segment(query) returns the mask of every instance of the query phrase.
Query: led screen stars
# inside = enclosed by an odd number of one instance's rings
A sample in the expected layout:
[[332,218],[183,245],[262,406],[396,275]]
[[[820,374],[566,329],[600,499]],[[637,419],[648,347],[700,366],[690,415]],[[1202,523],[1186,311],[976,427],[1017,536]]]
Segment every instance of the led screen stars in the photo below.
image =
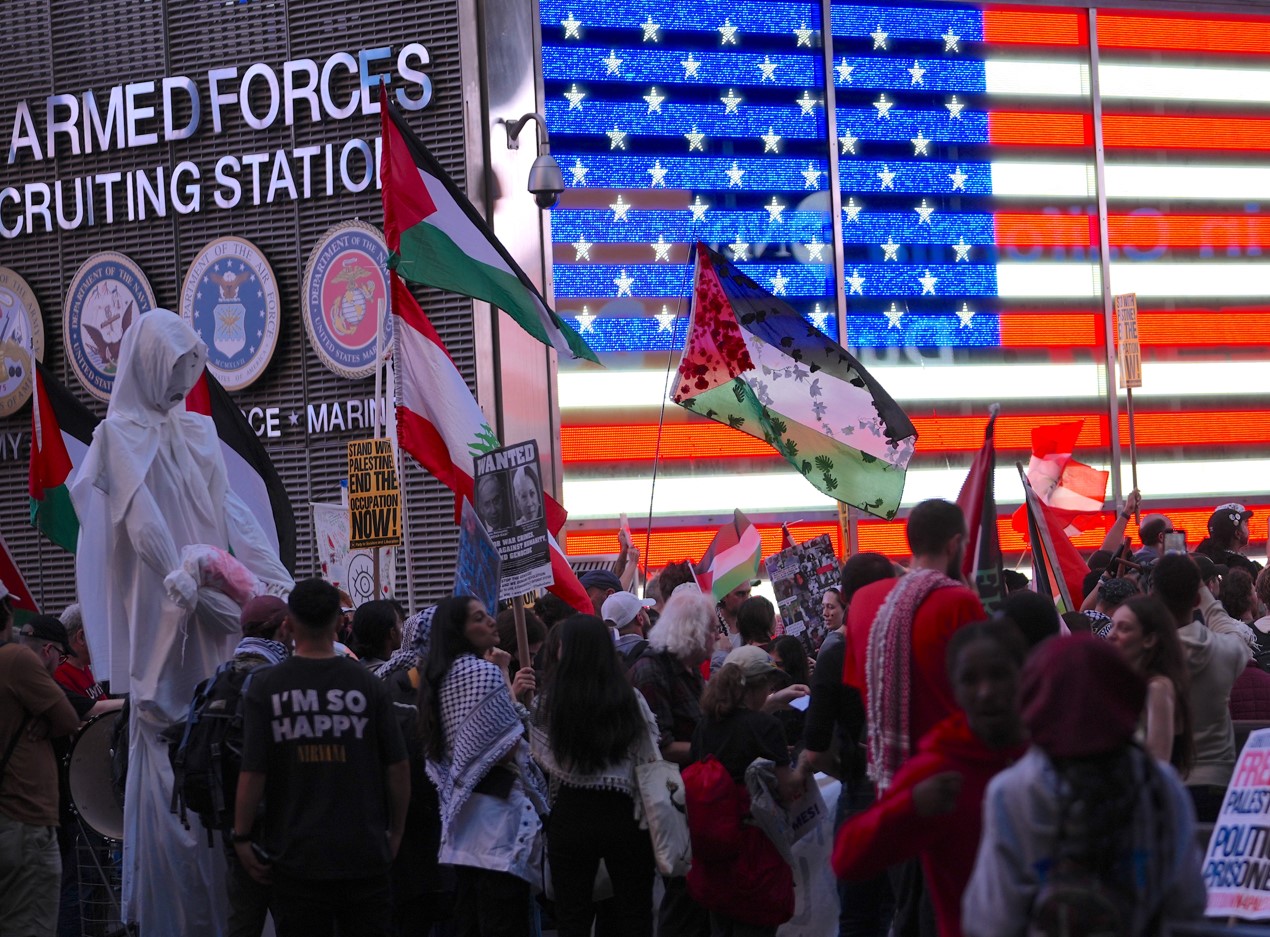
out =
[[[1231,497],[1254,505],[1266,496],[1270,450],[1265,379],[1270,276],[1262,252],[1270,235],[1270,18],[1098,10],[1096,73],[1086,9],[909,2],[898,6],[830,0],[830,34],[822,35],[820,4],[699,2],[679,13],[649,3],[591,10],[543,2],[543,57],[551,138],[569,188],[552,217],[557,305],[605,355],[606,373],[562,364],[560,378],[567,502],[572,516],[607,536],[606,519],[649,503],[652,457],[661,454],[654,513],[665,528],[663,561],[698,534],[699,518],[742,506],[753,516],[788,514],[828,521],[833,505],[741,435],[669,411],[659,432],[669,351],[680,345],[689,279],[686,243],[699,237],[739,258],[749,273],[834,334],[833,297],[839,284],[846,299],[846,343],[909,412],[921,434],[904,501],[956,494],[990,402],[1000,401],[998,501],[1007,516],[1021,495],[1011,462],[1026,455],[1029,426],[1085,416],[1081,460],[1108,468],[1111,444],[1103,292],[1137,292],[1146,384],[1136,393],[1140,482],[1152,504],[1189,517]],[[1110,283],[1101,282],[1096,131],[1104,136]],[[834,246],[826,187],[831,147],[838,164],[842,241]],[[862,523],[861,542],[904,552],[892,529]],[[1100,88],[1103,119],[1095,127],[1094,88]],[[1122,400],[1120,438],[1128,456]],[[1254,516],[1254,540],[1266,533]]]
[[552,217],[556,304],[560,314],[576,316],[579,330],[596,351],[630,354],[681,347],[686,323],[686,297],[690,288],[689,246],[698,239],[721,247],[754,279],[807,315],[819,328],[836,335],[823,62],[818,4],[790,2],[675,4],[629,2],[583,5],[570,0],[545,0],[541,4],[545,108],[554,154],[564,170],[567,190]]

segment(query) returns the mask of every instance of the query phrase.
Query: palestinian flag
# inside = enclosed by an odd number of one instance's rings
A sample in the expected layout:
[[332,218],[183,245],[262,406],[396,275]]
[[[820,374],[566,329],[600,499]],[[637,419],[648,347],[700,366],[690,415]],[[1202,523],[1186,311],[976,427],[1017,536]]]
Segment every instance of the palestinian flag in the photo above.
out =
[[968,531],[963,569],[963,573],[978,593],[986,610],[993,611],[999,608],[1004,597],[1003,568],[997,525],[997,514],[994,490],[994,474],[996,462],[994,442],[994,426],[999,406],[993,403],[985,432],[984,443],[972,464],[957,500],[967,521]]
[[721,601],[728,593],[757,578],[762,548],[761,538],[755,526],[740,510],[736,508],[732,521],[720,528],[695,569],[698,584],[703,592],[713,595],[716,601]]
[[1049,596],[1054,600],[1060,614],[1079,609],[1084,597],[1081,591],[1089,568],[1064,531],[1065,520],[1044,502],[1031,484],[1023,467],[1020,463],[1018,467],[1025,493],[1024,509],[1027,517],[1032,554],[1033,574],[1033,587],[1038,593]]
[[226,390],[206,369],[185,400],[187,410],[208,416],[213,420],[220,442],[229,485],[257,519],[285,568],[290,572],[295,571],[296,530],[293,508],[281,479],[262,443]]
[[388,101],[385,88],[380,91],[382,137],[381,174],[385,240],[390,254],[389,265],[410,281],[489,302],[508,313],[530,335],[564,355],[599,362],[594,352],[568,324],[549,308],[544,298],[495,236],[478,212]]
[[[391,306],[395,318],[393,336],[398,389],[396,411],[399,443],[420,465],[454,492],[456,524],[460,518],[463,499],[474,501],[473,457],[502,446],[436,331],[396,271],[390,271]],[[550,536],[552,571],[556,582],[548,589],[579,611],[594,613],[593,605],[554,537]],[[554,536],[563,527],[567,516],[562,506],[544,491],[545,514],[549,532]]]
[[823,494],[887,520],[896,516],[917,434],[913,424],[897,404],[847,351],[820,332],[787,304],[768,293],[719,254],[698,243],[691,319],[672,400],[683,407],[767,442]]
[[[36,362],[35,384],[33,393],[31,447],[29,473],[30,522],[55,544],[70,552],[75,552],[79,533],[79,521],[69,494],[69,483],[75,466],[82,463],[99,419],[74,397],[40,362]],[[9,580],[0,575],[7,585]]]
[[3,537],[0,535],[0,582],[8,592],[11,606],[14,613],[14,625],[19,626],[40,612],[21,573],[18,569],[9,548]]
[[[42,364],[37,364],[34,400],[29,488],[32,524],[65,551],[76,552],[80,522],[68,492],[69,482],[86,455],[99,419],[70,393]],[[283,565],[290,571],[294,571],[296,538],[294,515],[283,484],[264,447],[228,393],[206,370],[186,399],[186,409],[212,417],[219,437],[230,488],[241,498],[260,523],[271,544],[276,547]]]

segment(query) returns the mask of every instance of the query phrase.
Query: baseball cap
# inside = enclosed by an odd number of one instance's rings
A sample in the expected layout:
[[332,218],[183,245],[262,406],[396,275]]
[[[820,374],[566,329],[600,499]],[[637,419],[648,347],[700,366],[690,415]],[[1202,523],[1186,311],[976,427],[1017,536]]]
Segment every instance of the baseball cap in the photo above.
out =
[[68,656],[72,654],[66,629],[58,617],[50,615],[40,615],[26,622],[20,629],[19,634],[23,637],[33,638],[49,642],[59,646],[64,654]]
[[602,604],[601,616],[605,621],[620,629],[631,623],[636,617],[640,609],[653,607],[657,603],[652,599],[641,599],[626,591],[617,591],[607,597]]
[[282,619],[288,612],[288,606],[283,599],[270,595],[258,595],[247,601],[242,607],[240,614],[240,625],[244,634],[252,633],[261,626],[270,626],[275,627],[281,623]]
[[1242,523],[1253,516],[1253,512],[1249,510],[1242,504],[1230,502],[1218,506],[1210,517],[1207,526],[1210,534],[1231,534]]
[[612,589],[615,593],[624,590],[620,578],[610,570],[598,569],[584,572],[579,578],[584,588]]
[[792,681],[787,673],[776,666],[770,655],[760,647],[752,645],[746,645],[732,650],[724,660],[724,666],[731,665],[739,667],[747,681],[755,678],[766,677],[778,682],[788,683]]
[[1191,557],[1199,568],[1202,580],[1207,581],[1215,576],[1224,576],[1229,572],[1229,568],[1225,565],[1215,563],[1208,555],[1201,553],[1192,553]]

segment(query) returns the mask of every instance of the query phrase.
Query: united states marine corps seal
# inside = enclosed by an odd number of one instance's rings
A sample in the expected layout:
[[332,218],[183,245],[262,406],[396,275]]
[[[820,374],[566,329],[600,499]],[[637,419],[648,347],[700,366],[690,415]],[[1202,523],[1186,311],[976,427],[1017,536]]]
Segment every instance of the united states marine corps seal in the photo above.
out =
[[270,363],[276,346],[280,325],[280,292],[274,273],[262,253],[250,241],[235,237],[222,237],[209,242],[197,255],[186,274],[181,293],[180,313],[203,339],[208,347],[208,367],[219,381],[230,391],[243,389],[256,381]]
[[386,356],[391,343],[391,319],[387,314],[386,247],[380,231],[365,222],[352,221],[329,228],[311,252],[305,270],[302,289],[302,316],[313,350],[331,371],[348,378],[363,378],[374,372],[376,345],[376,323],[384,321],[383,349]]
[[140,267],[122,253],[104,252],[89,257],[80,267],[73,278],[68,291],[63,319],[65,345],[70,363],[78,379],[91,394],[101,400],[109,399],[119,361],[120,346],[123,335],[139,316],[156,306],[154,294]]
[[32,394],[34,361],[44,359],[44,332],[40,309],[30,288],[23,278],[11,269],[0,267],[0,417],[10,415],[22,406]]

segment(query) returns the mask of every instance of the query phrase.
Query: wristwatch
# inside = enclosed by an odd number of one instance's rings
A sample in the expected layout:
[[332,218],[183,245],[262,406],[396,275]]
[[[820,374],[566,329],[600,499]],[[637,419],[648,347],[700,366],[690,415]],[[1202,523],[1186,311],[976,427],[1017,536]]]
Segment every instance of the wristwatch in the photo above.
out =
[[231,829],[229,836],[232,844],[251,842],[252,838],[250,834],[243,834]]

